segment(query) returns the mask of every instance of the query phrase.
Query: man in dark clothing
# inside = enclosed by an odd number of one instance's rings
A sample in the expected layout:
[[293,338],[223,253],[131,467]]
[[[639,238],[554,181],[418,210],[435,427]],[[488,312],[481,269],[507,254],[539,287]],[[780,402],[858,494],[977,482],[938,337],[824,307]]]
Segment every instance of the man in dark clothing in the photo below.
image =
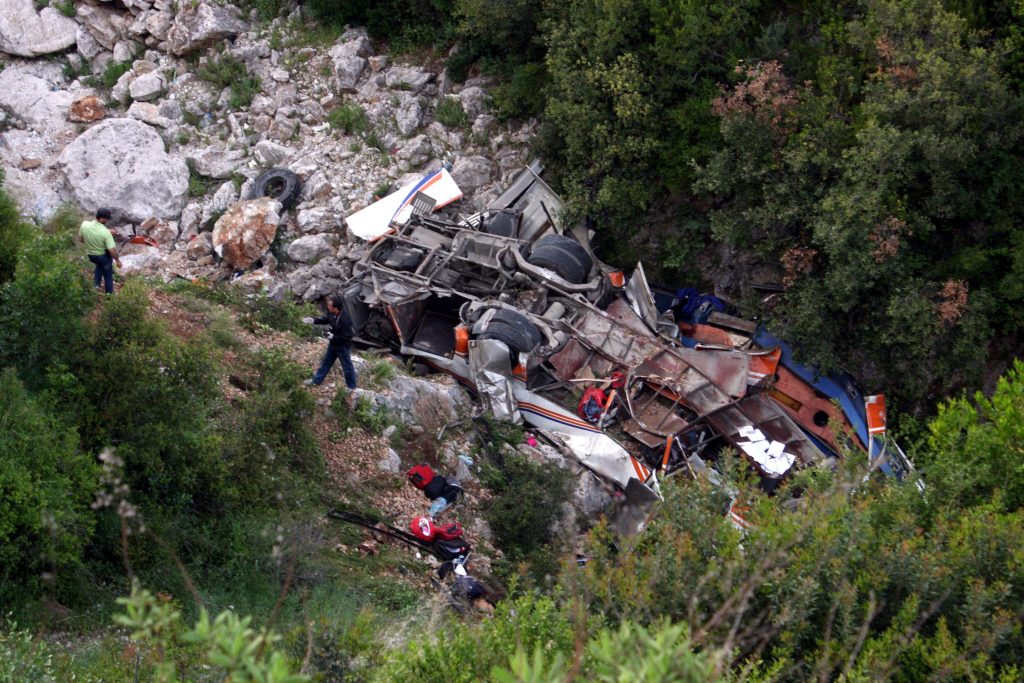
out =
[[343,299],[337,296],[333,296],[328,299],[327,305],[328,315],[315,318],[304,318],[303,322],[309,324],[328,325],[327,336],[329,340],[329,344],[322,361],[313,378],[305,380],[305,384],[317,386],[323,382],[333,365],[336,359],[340,361],[348,390],[354,390],[356,386],[357,375],[351,359],[351,340],[354,335],[353,327],[350,317],[344,309]]

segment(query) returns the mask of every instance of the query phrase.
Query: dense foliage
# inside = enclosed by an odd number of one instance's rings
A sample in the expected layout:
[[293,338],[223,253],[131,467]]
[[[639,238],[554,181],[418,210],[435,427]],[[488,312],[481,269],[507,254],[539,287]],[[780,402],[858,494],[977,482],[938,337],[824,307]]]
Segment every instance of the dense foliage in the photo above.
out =
[[[797,346],[805,358],[826,368],[847,367],[905,407],[926,411],[932,398],[981,384],[987,359],[999,364],[1019,350],[1024,273],[1021,204],[1013,198],[1024,177],[1022,105],[1024,13],[1018,3],[926,0],[671,2],[574,0],[562,3],[518,2],[345,3],[317,0],[309,5],[319,17],[368,24],[373,35],[403,42],[411,30],[439,48],[457,43],[446,64],[455,79],[479,69],[499,77],[491,95],[499,117],[543,116],[535,146],[569,205],[568,217],[594,227],[603,257],[627,266],[643,255],[651,277],[674,284],[714,276],[716,286]],[[755,296],[749,284],[784,285],[785,293],[764,303]]]
[[[1023,182],[1024,10],[1019,2],[962,0],[623,1],[308,0],[305,7],[336,31],[357,22],[395,49],[443,47],[455,79],[483,70],[500,78],[491,95],[500,118],[542,116],[535,145],[569,205],[567,218],[592,226],[604,258],[625,264],[642,255],[653,278],[671,282],[722,272],[727,293],[824,367],[844,365],[907,405],[936,411],[913,452],[927,487],[869,478],[855,461],[836,472],[805,471],[768,498],[726,466],[724,490],[701,480],[664,482],[665,502],[640,538],[625,541],[599,525],[587,539],[587,564],[555,566],[552,523],[569,481],[490,442],[485,513],[505,556],[552,580],[522,582],[488,619],[404,623],[397,637],[381,614],[410,615],[425,599],[385,576],[409,571],[378,557],[344,569],[345,582],[326,584],[319,526],[288,519],[320,487],[324,467],[308,426],[313,399],[297,386],[303,372],[279,353],[251,353],[235,337],[234,321],[212,308],[226,302],[244,309],[237,321],[252,331],[300,329],[301,308],[188,286],[193,305],[209,314],[208,332],[185,339],[148,314],[152,290],[131,281],[111,300],[94,294],[65,229],[34,236],[0,187],[0,605],[45,625],[62,610],[85,612],[126,590],[129,573],[175,595],[133,589],[117,622],[134,633],[130,651],[119,636],[82,660],[56,657],[55,648],[13,623],[0,626],[0,681],[32,678],[126,680],[142,670],[144,679],[290,680],[303,656],[314,679],[411,681],[690,680],[1017,681],[1024,675],[1024,465],[1024,364],[1015,363],[988,395],[951,397],[1019,353],[1024,293],[1024,209],[1015,196]],[[228,607],[291,611],[292,634],[281,642]],[[223,85],[242,74],[231,60],[213,59],[202,75]],[[738,490],[753,527],[740,533],[723,514],[734,495]],[[359,402],[350,419],[378,431],[387,418]],[[782,295],[759,301],[747,286],[765,280],[784,286]],[[333,117],[331,125],[356,132],[365,122],[352,110]],[[268,19],[287,8],[280,0],[248,2]],[[319,600],[325,619],[313,644],[309,602]],[[288,570],[277,561],[286,544],[305,547]],[[278,592],[281,578],[300,586],[301,602]],[[458,128],[470,123],[454,108],[439,115]],[[355,619],[344,609],[370,601],[376,609]],[[242,78],[235,104],[244,103],[256,86]],[[224,392],[228,373],[239,392]]]

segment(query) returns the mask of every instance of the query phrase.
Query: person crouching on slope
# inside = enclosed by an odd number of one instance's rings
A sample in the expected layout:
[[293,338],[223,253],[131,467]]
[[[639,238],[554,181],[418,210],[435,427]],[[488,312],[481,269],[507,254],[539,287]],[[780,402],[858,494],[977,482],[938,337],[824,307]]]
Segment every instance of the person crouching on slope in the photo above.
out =
[[340,361],[344,374],[346,385],[350,391],[356,388],[357,375],[351,359],[351,341],[354,335],[353,326],[350,317],[344,309],[343,299],[338,296],[331,296],[327,302],[328,315],[315,318],[308,317],[302,319],[305,324],[328,325],[327,335],[329,343],[322,361],[313,378],[305,380],[306,385],[319,386],[325,379],[336,359]]

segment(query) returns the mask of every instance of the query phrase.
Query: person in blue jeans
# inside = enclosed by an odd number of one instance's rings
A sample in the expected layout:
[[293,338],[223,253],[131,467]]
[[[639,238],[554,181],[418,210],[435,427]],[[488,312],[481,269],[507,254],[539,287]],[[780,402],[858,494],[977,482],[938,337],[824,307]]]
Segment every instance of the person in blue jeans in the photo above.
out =
[[84,242],[88,259],[94,264],[94,285],[99,288],[102,280],[107,294],[111,294],[113,290],[113,266],[114,262],[120,268],[121,262],[117,253],[111,231],[106,227],[106,223],[111,219],[112,212],[105,208],[99,208],[95,215],[95,220],[83,222],[80,227],[80,236]]
[[315,318],[309,317],[302,319],[305,324],[328,325],[327,335],[329,343],[322,361],[313,378],[305,380],[304,384],[318,386],[323,382],[336,360],[340,361],[347,388],[352,391],[356,388],[357,376],[351,357],[351,341],[354,335],[352,322],[344,307],[343,298],[332,295],[327,302],[328,315]]

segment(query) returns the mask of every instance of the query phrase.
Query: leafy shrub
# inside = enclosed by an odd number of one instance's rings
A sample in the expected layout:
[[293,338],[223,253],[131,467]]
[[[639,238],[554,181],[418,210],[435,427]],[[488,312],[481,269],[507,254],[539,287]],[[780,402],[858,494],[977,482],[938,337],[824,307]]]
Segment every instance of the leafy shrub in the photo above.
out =
[[493,496],[485,511],[485,517],[493,530],[496,545],[515,561],[529,559],[553,541],[552,526],[562,513],[562,505],[571,491],[571,482],[568,472],[550,463],[538,464],[518,452],[501,449],[491,452],[491,462],[484,465],[482,483],[492,491]]
[[328,113],[327,119],[332,128],[339,130],[346,135],[363,132],[367,129],[368,123],[367,117],[364,109],[360,105],[353,103],[341,105]]
[[52,651],[46,640],[35,638],[29,630],[19,628],[16,622],[0,623],[0,683],[18,683],[22,681],[48,681],[57,680]]
[[78,564],[93,526],[93,515],[89,507],[96,484],[96,471],[91,457],[79,450],[74,426],[61,423],[39,400],[32,399],[12,369],[0,373],[0,515],[0,600],[8,604],[14,598],[22,599],[39,594],[56,572]]
[[413,638],[404,649],[388,653],[388,660],[376,673],[375,680],[399,683],[443,683],[491,680],[492,667],[507,666],[511,657],[520,647],[529,652],[542,648],[551,657],[571,655],[574,639],[573,627],[562,608],[551,598],[528,594],[498,605],[493,618],[476,624],[460,622],[436,639]]
[[83,317],[92,305],[91,283],[81,267],[67,258],[70,241],[67,235],[48,236],[38,235],[23,244],[14,278],[0,289],[0,366],[14,367],[31,390],[44,385],[48,366],[56,362],[65,361],[83,347],[86,337],[86,328]]
[[218,420],[223,436],[223,458],[232,473],[230,502],[238,505],[273,504],[282,481],[296,472],[315,477],[320,475],[323,463],[314,437],[306,421],[314,413],[314,397],[302,388],[301,381],[308,371],[304,367],[287,359],[279,350],[260,351],[253,359],[250,380],[253,386],[244,398],[222,414]]
[[0,168],[0,285],[14,278],[18,254],[22,245],[30,238],[30,228],[21,220],[16,202],[2,189],[3,174]]
[[469,126],[469,121],[460,101],[456,98],[447,97],[437,104],[435,111],[435,116],[438,121],[447,127],[452,128],[465,128]]
[[514,68],[509,76],[495,87],[492,95],[497,115],[503,120],[536,116],[543,112],[545,101],[545,90],[547,83],[547,71],[542,63],[528,63]]
[[291,332],[301,338],[315,338],[318,334],[316,328],[302,322],[302,318],[316,315],[315,309],[311,304],[301,303],[286,299],[279,301],[262,294],[249,298],[246,305],[249,310],[240,316],[240,322],[251,331],[257,331],[262,326],[284,332]]
[[[129,61],[125,62],[115,62],[108,65],[99,77],[98,81],[99,85],[109,89],[115,85],[122,75],[128,72],[132,67],[132,63]],[[94,82],[97,79],[87,79]]]
[[207,60],[205,64],[199,66],[195,72],[197,76],[221,88],[230,87],[231,91],[228,104],[233,109],[248,107],[261,86],[258,76],[251,75],[243,62],[229,54],[225,53]]
[[219,509],[226,466],[217,454],[217,438],[210,430],[209,419],[219,400],[216,365],[210,350],[199,340],[184,341],[167,333],[162,323],[147,316],[148,299],[141,283],[131,282],[109,300],[90,325],[89,338],[74,373],[85,395],[75,406],[84,446],[96,451],[116,443],[118,456],[125,461],[125,477],[135,501],[159,506],[171,510]]

